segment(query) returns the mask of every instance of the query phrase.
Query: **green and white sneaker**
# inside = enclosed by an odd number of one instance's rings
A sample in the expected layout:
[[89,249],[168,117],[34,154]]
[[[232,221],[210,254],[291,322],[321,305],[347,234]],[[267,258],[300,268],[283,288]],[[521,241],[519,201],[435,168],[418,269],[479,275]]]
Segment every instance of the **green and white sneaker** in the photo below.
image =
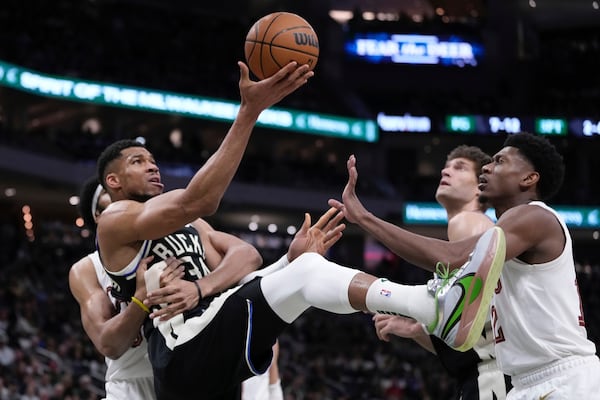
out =
[[467,351],[473,347],[481,335],[489,312],[490,303],[504,264],[506,247],[504,233],[500,227],[493,227],[486,231],[479,239],[468,261],[461,267],[452,271],[442,263],[438,263],[435,270],[439,278],[429,281],[430,289],[435,290],[437,320],[427,327],[428,332],[440,338],[451,347],[460,351]]

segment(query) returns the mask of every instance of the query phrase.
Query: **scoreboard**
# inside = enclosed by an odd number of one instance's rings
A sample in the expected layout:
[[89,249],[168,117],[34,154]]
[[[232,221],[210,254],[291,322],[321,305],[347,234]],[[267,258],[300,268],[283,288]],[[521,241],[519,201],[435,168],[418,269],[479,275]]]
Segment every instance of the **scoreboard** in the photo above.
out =
[[530,117],[498,115],[447,115],[442,130],[451,133],[497,134],[502,133],[516,133],[524,131],[542,135],[555,136],[566,136],[571,135],[581,137],[588,137],[600,135],[600,120],[589,119],[556,117]]

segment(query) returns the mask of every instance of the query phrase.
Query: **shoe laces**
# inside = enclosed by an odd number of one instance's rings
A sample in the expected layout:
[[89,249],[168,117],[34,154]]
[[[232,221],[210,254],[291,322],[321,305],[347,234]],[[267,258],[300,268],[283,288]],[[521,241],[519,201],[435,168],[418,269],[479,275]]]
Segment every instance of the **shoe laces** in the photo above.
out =
[[427,285],[428,292],[434,297],[440,288],[447,285],[457,273],[459,271],[456,269],[450,272],[450,266],[445,264],[441,262],[437,262],[435,269],[434,276],[432,279],[428,280]]
[[448,285],[453,279],[456,275],[458,273],[459,269],[450,270],[450,264],[445,264],[442,262],[436,262],[435,273],[436,277],[434,280],[439,288]]
[[[458,273],[459,269],[450,270],[450,265],[442,262],[437,262],[435,267],[434,278],[429,280],[427,283],[427,288],[430,295],[434,297],[437,301],[439,297],[444,295],[444,293],[448,291],[455,279],[453,279]],[[430,334],[433,333],[436,328],[439,321],[439,317],[436,317],[435,321],[427,326],[427,330]]]

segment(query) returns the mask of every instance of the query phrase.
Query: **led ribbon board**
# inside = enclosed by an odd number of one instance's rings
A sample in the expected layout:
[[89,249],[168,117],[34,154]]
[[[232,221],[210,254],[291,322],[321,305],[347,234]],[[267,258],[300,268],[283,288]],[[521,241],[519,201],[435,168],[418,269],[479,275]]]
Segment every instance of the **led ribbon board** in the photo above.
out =
[[[239,108],[239,103],[211,98],[118,85],[44,74],[0,61],[0,85],[38,95],[66,100],[155,112],[169,113],[192,117],[224,121],[234,121]],[[256,125],[271,128],[369,142],[376,142],[380,136],[375,120],[358,119],[279,108],[271,108],[262,112]]]
[[[410,202],[403,205],[403,220],[406,225],[443,225],[447,224],[447,215],[445,209],[437,203],[429,202]],[[553,207],[569,227],[574,228],[588,228],[593,229],[600,228],[600,207],[557,206]],[[485,212],[492,220],[496,220],[494,209],[489,209]]]

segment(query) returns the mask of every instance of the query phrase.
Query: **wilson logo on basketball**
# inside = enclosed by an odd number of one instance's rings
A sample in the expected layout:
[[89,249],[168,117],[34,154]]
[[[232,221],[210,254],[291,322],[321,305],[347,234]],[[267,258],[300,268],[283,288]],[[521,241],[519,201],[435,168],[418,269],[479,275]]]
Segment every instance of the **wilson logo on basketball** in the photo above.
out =
[[284,12],[276,12],[264,16],[254,23],[248,32],[244,45],[244,52],[248,66],[254,75],[260,80],[272,76],[289,63],[293,61],[303,65],[308,65],[310,70],[314,69],[319,57],[319,46],[318,35],[305,19],[296,14]]
[[313,35],[305,33],[298,32],[294,32],[293,34],[295,43],[298,45],[303,46],[310,46],[318,49],[319,45],[318,40],[315,35]]

